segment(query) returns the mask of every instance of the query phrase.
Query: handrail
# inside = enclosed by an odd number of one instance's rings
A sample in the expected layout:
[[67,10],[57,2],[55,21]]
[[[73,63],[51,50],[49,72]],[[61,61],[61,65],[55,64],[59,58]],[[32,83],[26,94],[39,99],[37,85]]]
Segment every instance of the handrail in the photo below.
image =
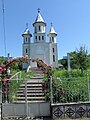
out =
[[9,78],[12,79],[17,75],[20,73],[20,79],[21,77],[21,71],[18,72]]

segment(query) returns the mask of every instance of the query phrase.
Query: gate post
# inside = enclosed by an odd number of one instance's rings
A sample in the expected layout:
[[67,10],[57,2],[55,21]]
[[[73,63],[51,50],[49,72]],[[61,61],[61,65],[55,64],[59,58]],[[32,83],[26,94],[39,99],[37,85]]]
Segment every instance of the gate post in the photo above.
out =
[[50,99],[52,105],[53,103],[53,96],[52,83],[52,76],[50,76]]
[[25,78],[25,105],[26,111],[25,109],[26,113],[26,118],[28,118],[28,106],[27,93],[27,80]]
[[89,78],[87,73],[87,77],[85,78],[87,78],[88,90],[88,99],[90,102],[90,83]]

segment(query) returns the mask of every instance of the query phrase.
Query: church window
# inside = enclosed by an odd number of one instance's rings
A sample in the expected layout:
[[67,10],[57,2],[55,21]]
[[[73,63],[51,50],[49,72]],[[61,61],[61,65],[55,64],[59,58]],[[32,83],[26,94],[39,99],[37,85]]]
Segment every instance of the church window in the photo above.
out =
[[26,38],[26,43],[27,41],[27,36]]
[[55,55],[53,55],[53,62],[55,62]]
[[39,24],[39,31],[41,31],[41,26]]
[[54,52],[54,47],[53,49],[53,54]]
[[42,40],[44,40],[44,36],[42,36]]
[[40,41],[40,37],[39,35],[39,39]]
[[26,54],[27,52],[27,47],[26,49]]
[[52,37],[52,42],[54,42],[54,37]]

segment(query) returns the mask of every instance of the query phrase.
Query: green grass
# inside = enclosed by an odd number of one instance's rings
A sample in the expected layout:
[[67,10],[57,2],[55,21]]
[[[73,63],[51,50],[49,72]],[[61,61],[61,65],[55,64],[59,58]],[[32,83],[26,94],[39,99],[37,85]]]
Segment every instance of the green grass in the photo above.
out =
[[10,82],[10,86],[9,97],[9,101],[11,102],[15,101],[17,96],[17,92],[20,86],[25,80],[26,78],[26,80],[31,79],[29,78],[35,75],[31,72],[31,71],[27,73],[24,71],[22,71],[21,74],[21,80],[15,80],[17,79],[13,80],[15,79],[12,80],[11,78]]

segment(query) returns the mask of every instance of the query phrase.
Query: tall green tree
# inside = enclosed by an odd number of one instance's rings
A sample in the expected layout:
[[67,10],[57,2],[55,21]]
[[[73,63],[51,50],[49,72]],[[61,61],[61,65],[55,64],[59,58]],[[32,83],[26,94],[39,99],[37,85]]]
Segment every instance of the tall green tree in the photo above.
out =
[[76,50],[76,58],[77,64],[79,68],[80,70],[81,68],[81,72],[83,76],[84,69],[85,70],[87,70],[89,63],[88,54],[87,50],[85,46],[81,46],[80,48]]

